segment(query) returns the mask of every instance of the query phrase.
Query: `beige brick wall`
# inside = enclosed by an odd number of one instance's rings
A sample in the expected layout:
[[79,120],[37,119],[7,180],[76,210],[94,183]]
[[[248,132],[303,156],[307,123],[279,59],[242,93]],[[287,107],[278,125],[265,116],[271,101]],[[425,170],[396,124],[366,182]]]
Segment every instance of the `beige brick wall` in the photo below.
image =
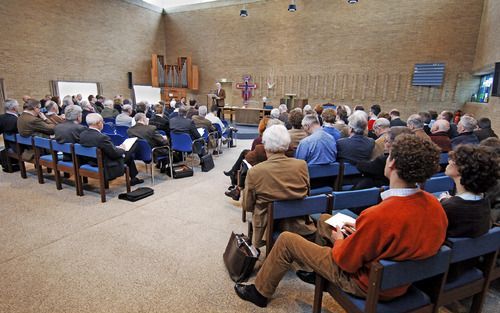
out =
[[150,59],[152,53],[165,54],[165,34],[162,15],[120,0],[2,0],[0,6],[0,76],[4,80],[7,96],[19,99],[26,93],[38,99],[50,91],[49,80],[88,81],[97,81],[102,82],[104,94],[110,96],[117,94],[130,95],[127,85],[127,72],[133,72],[134,83],[150,84]]
[[[407,0],[381,0],[361,1],[356,5],[349,5],[343,0],[297,0],[299,10],[293,14],[286,11],[289,0],[271,0],[248,4],[249,15],[246,19],[239,16],[240,5],[203,10],[166,14],[167,61],[172,63],[178,55],[192,55],[194,64],[200,64],[200,91],[198,97],[199,101],[206,101],[204,94],[210,90],[217,79],[226,78],[239,83],[243,74],[251,74],[260,87],[253,99],[267,96],[272,98],[274,105],[286,93],[293,92],[315,104],[332,100],[338,103],[371,105],[378,102],[386,110],[395,107],[401,108],[406,116],[412,112],[429,108],[446,109],[459,109],[470,97],[477,87],[478,81],[470,74],[472,67],[484,0]],[[412,87],[410,82],[414,63],[442,61],[446,63],[446,78],[443,88]],[[264,85],[270,75],[277,84],[269,91]],[[233,83],[233,99],[242,99]]]
[[483,14],[480,28],[480,32],[478,37],[476,53],[473,66],[473,71],[479,71],[487,69],[491,70],[493,67],[495,62],[500,62],[500,1],[496,0],[484,0]]

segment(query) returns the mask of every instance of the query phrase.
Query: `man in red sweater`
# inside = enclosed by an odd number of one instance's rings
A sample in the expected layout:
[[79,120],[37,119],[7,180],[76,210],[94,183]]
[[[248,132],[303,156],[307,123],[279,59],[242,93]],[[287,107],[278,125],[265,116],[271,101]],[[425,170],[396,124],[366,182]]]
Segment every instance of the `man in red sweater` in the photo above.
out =
[[[365,298],[368,285],[370,263],[382,259],[389,259],[398,261],[427,258],[437,253],[445,239],[448,221],[445,212],[438,200],[430,194],[417,188],[415,183],[422,183],[438,170],[440,149],[433,143],[410,134],[398,136],[393,144],[391,153],[386,163],[385,174],[390,180],[390,189],[381,194],[382,202],[363,211],[356,221],[356,231],[345,239],[340,229],[335,229],[323,223],[330,215],[323,215],[318,224],[318,235],[334,243],[333,248],[312,243],[298,235],[287,232],[282,233],[257,275],[254,285],[235,284],[235,290],[239,297],[261,307],[267,306],[268,299],[273,295],[280,281],[294,262],[310,267],[317,273],[336,284],[344,291]],[[388,300],[404,294],[409,286],[403,286],[381,292],[381,299]]]

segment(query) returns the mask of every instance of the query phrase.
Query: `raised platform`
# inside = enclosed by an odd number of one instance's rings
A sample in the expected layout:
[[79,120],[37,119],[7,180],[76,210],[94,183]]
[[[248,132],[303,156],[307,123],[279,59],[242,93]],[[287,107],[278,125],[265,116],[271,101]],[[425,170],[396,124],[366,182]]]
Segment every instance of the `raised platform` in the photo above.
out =
[[259,136],[258,129],[258,127],[256,126],[250,126],[234,125],[238,130],[237,134],[237,138],[240,139],[254,139]]

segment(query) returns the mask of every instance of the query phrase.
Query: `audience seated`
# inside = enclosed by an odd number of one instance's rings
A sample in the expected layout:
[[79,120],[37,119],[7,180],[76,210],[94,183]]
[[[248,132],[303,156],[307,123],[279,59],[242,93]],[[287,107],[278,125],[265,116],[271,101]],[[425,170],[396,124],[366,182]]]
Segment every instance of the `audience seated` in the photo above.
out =
[[[172,112],[170,113],[169,118],[170,119],[174,118],[174,117],[178,116],[178,112],[180,107],[181,107],[181,103],[180,102],[176,102],[175,99],[172,99],[170,103],[171,107],[173,107],[174,108]],[[187,113],[186,114],[187,116]]]
[[298,146],[300,141],[304,138],[307,137],[307,133],[303,130],[302,125],[302,121],[304,116],[301,109],[295,109],[290,112],[290,113],[288,117],[288,120],[292,128],[287,131],[289,132],[291,139],[290,147],[292,150],[296,150],[297,146]]
[[478,125],[479,129],[475,130],[474,133],[476,135],[480,142],[485,139],[488,138],[493,137],[498,138],[498,137],[495,133],[491,127],[491,121],[489,118],[483,117],[485,118],[480,118],[478,121]]
[[121,114],[123,109],[122,106],[122,100],[121,96],[116,96],[113,100],[113,108],[118,111],[119,114]]
[[[265,246],[263,239],[267,225],[267,208],[270,203],[277,200],[283,200],[300,199],[306,197],[309,191],[309,178],[307,165],[304,161],[286,157],[284,152],[288,150],[290,143],[290,136],[283,125],[274,125],[265,130],[263,137],[263,143],[267,156],[267,160],[252,167],[248,172],[246,179],[242,203],[243,210],[253,213],[252,220],[253,234],[252,243],[258,247]],[[316,230],[314,224],[307,218],[302,217],[281,220],[277,225],[278,229],[291,231],[303,235],[310,235],[314,234]]]
[[104,108],[100,113],[103,118],[110,118],[115,119],[116,117],[119,113],[115,108],[114,110],[114,104],[113,100],[107,99],[109,100],[105,100],[103,105],[104,107]]
[[[138,173],[135,163],[132,156],[137,145],[135,144],[129,151],[125,151],[121,146],[115,147],[107,135],[101,133],[104,123],[102,116],[97,113],[92,113],[87,116],[86,122],[89,127],[80,133],[80,145],[87,147],[96,147],[102,150],[105,176],[105,179],[109,181],[121,176],[124,174],[124,162],[129,168],[131,180],[130,179],[131,186],[145,182],[143,180],[136,177]],[[82,161],[96,166],[93,160],[87,160],[83,159]]]
[[198,111],[197,109],[196,113],[192,116],[192,119],[194,123],[197,128],[203,128],[207,133],[213,132],[216,130],[211,121],[206,118],[207,112],[207,107],[205,106],[200,106]]
[[336,128],[334,126],[336,118],[336,111],[333,109],[326,109],[322,112],[321,116],[323,123],[322,127],[324,131],[332,136],[335,140],[336,141],[341,138],[341,134],[339,130]]
[[[64,118],[58,115],[59,113],[59,108],[58,106],[55,102],[51,101],[47,101],[46,104],[46,112],[45,114],[48,119],[52,124],[56,125],[60,123],[64,122]],[[65,108],[69,106],[68,104]],[[74,104],[69,104],[72,105]]]
[[399,110],[395,109],[394,109],[390,111],[390,125],[391,127],[396,126],[407,126],[406,122],[400,119],[400,114]]
[[454,122],[453,124],[453,118],[454,116],[452,112],[448,111],[442,111],[439,116],[438,119],[443,119],[449,122],[450,126],[450,128],[448,132],[450,139],[452,139],[458,136],[457,126]]
[[271,119],[279,119],[280,114],[279,109],[275,108],[273,108],[270,112],[269,116],[270,116]]
[[131,127],[135,125],[135,121],[131,116],[133,112],[133,109],[131,105],[128,104],[123,106],[122,111],[121,113],[116,116],[115,121],[115,125],[118,126],[122,126]]
[[295,155],[296,158],[306,161],[308,165],[315,165],[330,164],[336,162],[337,152],[336,142],[333,137],[323,130],[316,115],[305,115],[302,121],[302,126],[304,130],[309,136],[301,140],[296,150]]
[[[398,261],[427,258],[437,253],[445,239],[447,223],[446,215],[438,200],[432,195],[417,188],[416,183],[421,183],[428,179],[439,167],[439,149],[431,142],[412,135],[401,135],[395,141],[385,167],[385,173],[390,181],[390,189],[381,194],[382,202],[363,211],[356,221],[355,230],[348,224],[345,230],[352,233],[345,239],[341,228],[335,229],[325,223],[329,215],[322,215],[318,224],[318,242],[330,241],[334,243],[333,248],[324,247],[306,240],[299,235],[288,232],[282,233],[257,274],[254,285],[235,284],[235,291],[239,297],[261,307],[265,307],[282,279],[294,262],[311,268],[316,272],[338,286],[346,292],[362,298],[366,297],[371,261],[389,258]],[[380,292],[381,300],[389,300],[404,294],[410,286],[404,286]],[[308,282],[313,282],[311,274],[300,272],[298,277]]]
[[422,118],[419,114],[411,114],[407,120],[407,126],[416,136],[421,138],[423,139],[430,140],[429,136],[427,134],[424,130],[424,126],[425,126],[424,122]]
[[94,106],[92,104],[85,100],[84,99],[81,103],[82,113],[82,123],[86,121],[86,116],[91,113],[96,113]]
[[289,116],[288,109],[286,104],[280,104],[279,108],[278,106],[279,112],[279,120],[283,122],[285,126],[288,130],[292,129],[292,126],[289,121]]
[[442,152],[447,152],[451,150],[451,141],[449,137],[449,133],[450,125],[448,121],[444,119],[439,119],[441,120],[436,120],[433,124],[431,128],[431,132],[430,139],[436,144],[440,147]]
[[381,111],[381,109],[380,105],[376,104],[375,104],[370,107],[370,111],[368,117],[369,117],[368,124],[368,131],[372,131],[373,129],[374,124],[378,117],[378,115]]
[[54,134],[54,129],[55,125],[51,123],[48,119],[44,114],[40,112],[40,104],[38,100],[30,99],[24,104],[24,111],[19,117],[17,121],[17,127],[20,135],[27,137],[28,136],[38,136],[48,138],[49,136]]
[[336,120],[334,126],[341,134],[341,138],[345,138],[350,136],[350,130],[348,126],[347,127],[348,119],[347,121],[348,115],[348,113],[346,109],[346,106],[339,105],[336,110],[337,115]]
[[[491,211],[491,219],[492,223],[500,224],[500,179],[497,179],[497,183],[493,186],[485,193],[485,197],[490,201]],[[500,139],[493,137],[482,140],[479,145],[491,150],[491,152],[495,154],[497,158],[500,158]]]
[[472,117],[467,115],[463,115],[457,125],[458,136],[451,140],[451,145],[453,149],[457,146],[461,144],[479,144],[479,140],[477,136],[473,132],[477,126],[477,121]]
[[187,111],[185,106],[181,106],[178,111],[178,115],[170,119],[170,130],[174,132],[182,133],[186,133],[190,135],[193,140],[197,139],[201,137],[194,123],[191,119],[186,119]]
[[169,136],[170,131],[168,115],[166,116],[164,115],[164,111],[163,106],[160,102],[160,104],[156,104],[154,107],[155,114],[151,117],[149,121],[149,125],[151,125],[156,126],[157,130],[159,130],[163,131]]
[[11,99],[6,99],[4,104],[5,110],[5,114],[0,115],[0,134],[6,133],[9,134],[14,134],[18,132],[17,125],[19,104],[18,104],[17,100]]
[[374,134],[377,138],[375,140],[375,144],[372,153],[371,158],[372,160],[384,154],[384,149],[385,145],[386,137],[384,134],[388,132],[390,128],[390,122],[388,119],[384,118],[377,118],[373,125],[372,129]]
[[423,129],[426,134],[429,135],[431,134],[430,124],[432,119],[430,113],[426,111],[423,111],[418,113],[423,123]]
[[354,163],[365,160],[370,160],[375,143],[373,139],[367,137],[365,134],[367,130],[367,115],[364,111],[358,110],[353,113],[348,119],[349,123],[348,125],[351,131],[351,136],[348,138],[340,138],[337,143],[338,155],[338,160]]
[[80,143],[80,133],[88,128],[82,125],[81,124],[82,114],[82,110],[80,106],[76,105],[70,105],[65,108],[65,116],[66,118],[64,122],[57,125],[54,127],[55,138],[58,143]]

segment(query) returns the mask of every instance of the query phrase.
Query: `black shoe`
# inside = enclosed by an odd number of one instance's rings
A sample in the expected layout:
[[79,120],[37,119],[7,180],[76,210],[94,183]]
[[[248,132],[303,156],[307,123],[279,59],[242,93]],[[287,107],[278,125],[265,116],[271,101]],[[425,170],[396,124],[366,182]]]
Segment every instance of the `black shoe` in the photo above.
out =
[[214,150],[212,154],[215,155],[219,155],[223,153],[224,152],[220,151]]
[[237,187],[234,185],[232,185],[228,187],[228,189],[229,191],[234,189],[235,188]]
[[297,277],[304,282],[314,285],[315,284],[316,276],[314,272],[310,272],[299,270],[296,273]]
[[237,146],[235,144],[231,144],[230,147],[231,148],[235,148]]
[[267,306],[268,299],[259,293],[258,291],[253,284],[249,285],[246,285],[237,283],[234,287],[236,294],[243,300],[251,302],[256,305],[263,308]]
[[239,201],[240,195],[240,190],[238,188],[234,188],[234,189],[226,191],[225,194],[227,196],[231,198],[236,201]]
[[133,186],[135,185],[144,183],[144,180],[140,179],[136,177],[132,178],[130,181],[130,185]]
[[224,175],[230,177],[233,175],[233,171],[231,170],[227,171],[223,171]]

